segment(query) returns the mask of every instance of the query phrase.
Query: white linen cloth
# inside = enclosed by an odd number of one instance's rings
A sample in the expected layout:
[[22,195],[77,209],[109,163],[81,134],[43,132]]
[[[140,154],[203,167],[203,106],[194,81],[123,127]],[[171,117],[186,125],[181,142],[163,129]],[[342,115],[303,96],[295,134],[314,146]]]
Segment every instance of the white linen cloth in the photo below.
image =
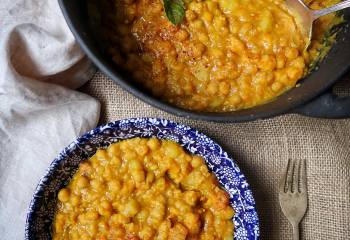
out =
[[82,85],[92,76],[93,72],[91,65],[77,45],[65,22],[56,0],[0,0],[0,7],[0,171],[0,239],[7,240],[23,239],[27,210],[34,190],[45,170],[60,151],[78,136],[96,126],[99,117],[100,105],[96,100],[84,94],[71,90]]

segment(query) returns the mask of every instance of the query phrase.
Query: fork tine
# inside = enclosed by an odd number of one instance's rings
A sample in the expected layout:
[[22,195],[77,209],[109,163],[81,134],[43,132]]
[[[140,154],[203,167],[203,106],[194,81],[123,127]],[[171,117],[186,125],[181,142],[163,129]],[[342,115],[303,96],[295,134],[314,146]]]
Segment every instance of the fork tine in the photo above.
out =
[[300,170],[301,160],[295,160],[294,165],[293,179],[293,183],[292,185],[293,187],[292,192],[299,192],[299,181],[301,177]]
[[286,191],[286,180],[288,173],[289,164],[289,160],[288,160],[285,170],[284,172],[283,170],[283,173],[280,179],[279,186],[279,192],[281,193],[285,193]]
[[294,169],[294,164],[295,166],[294,162],[296,161],[293,160],[289,160],[288,163],[287,173],[286,184],[287,192],[292,192],[293,179]]
[[290,158],[289,160],[288,158],[287,164],[285,170],[282,175],[280,181],[279,188],[279,192],[282,193],[282,192],[284,193],[288,191],[288,179],[289,173],[291,162]]
[[300,174],[300,192],[305,192],[307,191],[307,187],[306,170],[306,161],[304,158],[302,161],[301,159]]

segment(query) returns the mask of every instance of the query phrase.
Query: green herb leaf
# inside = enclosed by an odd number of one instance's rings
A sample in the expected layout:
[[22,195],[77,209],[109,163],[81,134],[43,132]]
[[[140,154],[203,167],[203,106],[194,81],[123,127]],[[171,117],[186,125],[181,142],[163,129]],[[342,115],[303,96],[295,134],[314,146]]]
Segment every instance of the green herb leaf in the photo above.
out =
[[182,0],[163,0],[164,4],[164,7],[166,15],[170,22],[171,22],[175,25],[176,25],[182,22],[185,15],[185,9],[184,4]]

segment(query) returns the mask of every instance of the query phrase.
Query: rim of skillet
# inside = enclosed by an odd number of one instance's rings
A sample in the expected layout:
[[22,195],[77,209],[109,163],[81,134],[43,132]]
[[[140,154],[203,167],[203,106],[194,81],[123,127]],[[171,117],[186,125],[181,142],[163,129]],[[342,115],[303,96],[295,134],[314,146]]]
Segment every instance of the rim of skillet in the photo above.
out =
[[[152,106],[174,115],[191,119],[201,120],[215,122],[234,123],[251,121],[270,118],[287,113],[307,103],[321,95],[332,87],[336,81],[340,80],[348,71],[350,68],[350,62],[348,61],[344,64],[332,64],[337,68],[330,80],[318,87],[317,90],[309,94],[297,94],[302,96],[296,100],[290,101],[293,97],[290,97],[289,93],[295,88],[289,90],[276,98],[278,98],[288,94],[288,99],[286,103],[283,107],[273,107],[266,110],[261,110],[257,113],[252,113],[253,109],[266,108],[268,104],[277,100],[273,98],[270,102],[250,108],[229,112],[200,112],[188,110],[172,105],[154,97],[150,94],[135,87],[128,81],[125,78],[105,57],[101,55],[101,51],[96,45],[96,49],[92,49],[88,46],[86,33],[81,33],[75,26],[72,21],[72,17],[68,12],[66,6],[66,0],[58,0],[60,6],[67,23],[74,36],[82,49],[95,65],[110,78],[124,89],[146,103]],[[330,53],[336,51],[337,56],[350,57],[350,51],[345,51],[339,48],[335,49],[336,44],[334,44],[324,60],[320,62],[321,66]],[[348,36],[347,32],[349,31],[350,25],[350,9],[346,14],[346,20],[344,26],[344,30],[340,31],[343,35]],[[303,84],[311,76],[318,71],[313,71],[311,75],[299,80],[298,83]],[[350,45],[348,42],[345,44]],[[328,66],[323,66],[324,68]]]
[[[28,210],[25,228],[25,239],[50,239],[52,230],[51,227],[57,201],[57,192],[68,183],[78,167],[80,162],[85,160],[92,156],[98,148],[104,148],[113,143],[126,139],[138,137],[144,137],[148,138],[153,137],[175,141],[181,145],[185,150],[191,154],[196,154],[202,156],[210,172],[214,173],[220,183],[221,187],[230,195],[230,205],[235,209],[235,215],[233,219],[234,225],[234,239],[244,239],[251,240],[260,239],[259,219],[253,194],[245,177],[236,163],[217,143],[207,136],[191,127],[168,120],[164,119],[143,117],[145,118],[134,118],[119,120],[99,126],[83,135],[68,145],[52,162],[41,178],[32,197]],[[38,238],[37,233],[43,234]],[[58,173],[63,174],[56,178]]]

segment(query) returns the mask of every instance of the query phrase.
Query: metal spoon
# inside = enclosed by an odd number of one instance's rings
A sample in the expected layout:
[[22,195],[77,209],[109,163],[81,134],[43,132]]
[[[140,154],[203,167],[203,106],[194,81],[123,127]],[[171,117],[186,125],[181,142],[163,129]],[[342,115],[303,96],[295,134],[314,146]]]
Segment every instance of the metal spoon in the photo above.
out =
[[307,49],[310,44],[312,36],[312,32],[313,22],[320,17],[346,8],[350,7],[350,0],[346,0],[327,8],[318,10],[312,10],[307,7],[302,0],[286,0],[286,5],[288,9],[294,16],[297,22],[301,27],[302,34],[305,36],[306,41],[306,45],[305,49]]

